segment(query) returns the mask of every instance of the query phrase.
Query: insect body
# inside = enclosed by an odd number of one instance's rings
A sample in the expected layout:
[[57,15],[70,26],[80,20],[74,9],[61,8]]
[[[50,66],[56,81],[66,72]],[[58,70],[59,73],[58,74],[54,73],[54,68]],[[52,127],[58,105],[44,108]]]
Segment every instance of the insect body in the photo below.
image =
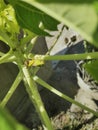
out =
[[32,59],[27,60],[25,64],[29,67],[32,66],[42,66],[44,64],[44,60],[40,58],[42,57],[39,55],[34,56]]
[[35,59],[32,59],[28,61],[28,67],[33,66],[40,66],[44,64],[44,61]]

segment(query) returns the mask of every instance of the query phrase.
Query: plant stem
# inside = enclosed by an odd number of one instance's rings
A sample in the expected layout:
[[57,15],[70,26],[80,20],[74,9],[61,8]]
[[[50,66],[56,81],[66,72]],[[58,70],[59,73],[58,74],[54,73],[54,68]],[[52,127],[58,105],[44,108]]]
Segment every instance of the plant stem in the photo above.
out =
[[[82,60],[89,59],[87,60],[94,59],[98,59],[98,52],[90,52],[92,53],[88,53],[76,54],[72,54],[58,55],[34,55],[40,58],[38,59],[40,60]],[[33,58],[37,59],[34,57],[35,56],[31,54],[30,53],[29,58],[33,59]]]
[[63,25],[59,33],[56,38],[53,42],[52,45],[46,54],[47,55],[49,55],[51,51],[56,44],[62,33],[65,26],[66,25]]
[[0,105],[1,107],[5,107],[5,106],[15,91],[22,79],[22,72],[20,71],[15,80],[8,92],[2,101]]
[[13,54],[14,53],[10,50],[9,52],[5,54],[1,57],[0,58],[0,64],[3,63],[9,62],[13,62],[16,58]]
[[36,42],[37,39],[37,35],[36,37],[32,38],[27,48],[26,49],[26,53],[30,53],[32,50]]
[[45,60],[79,60],[92,59],[98,59],[98,52],[93,52],[89,53],[77,54],[71,54],[61,55],[57,55],[49,56],[51,55],[42,56],[42,59]]
[[12,48],[14,47],[14,45],[12,41],[6,33],[0,30],[0,40],[4,41],[6,44]]
[[27,44],[29,42],[30,42],[31,39],[37,36],[32,32],[28,30],[26,30],[27,36],[22,39],[20,40],[22,41],[20,41],[22,45]]
[[37,110],[41,120],[47,129],[48,130],[53,130],[53,128],[50,122],[49,118],[45,109],[43,105],[43,103],[39,94],[36,83],[35,82],[32,78],[28,69],[26,66],[22,66],[22,70],[24,74],[26,80],[28,84],[28,87],[26,84],[26,88],[29,95],[31,99],[31,100],[33,103],[36,109]]
[[76,101],[64,94],[54,88],[50,85],[48,84],[44,81],[39,78],[40,77],[35,76],[33,77],[34,81],[35,81],[41,85],[49,90],[62,98],[78,106],[87,111],[91,113],[93,113],[93,116],[94,114],[97,118],[98,116],[98,112],[95,112],[95,111],[80,103]]

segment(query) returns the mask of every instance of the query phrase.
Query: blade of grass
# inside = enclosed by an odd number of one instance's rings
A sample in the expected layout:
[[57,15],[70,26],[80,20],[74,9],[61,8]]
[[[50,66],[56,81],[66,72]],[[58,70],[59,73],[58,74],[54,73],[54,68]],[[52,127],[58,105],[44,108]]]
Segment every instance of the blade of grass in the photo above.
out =
[[48,84],[37,76],[35,76],[33,77],[34,81],[35,81],[39,84],[46,88],[60,97],[78,106],[87,111],[91,113],[93,113],[93,116],[94,114],[97,118],[98,116],[98,112],[95,111],[80,103],[74,100],[68,96],[62,93],[54,88],[50,85]]

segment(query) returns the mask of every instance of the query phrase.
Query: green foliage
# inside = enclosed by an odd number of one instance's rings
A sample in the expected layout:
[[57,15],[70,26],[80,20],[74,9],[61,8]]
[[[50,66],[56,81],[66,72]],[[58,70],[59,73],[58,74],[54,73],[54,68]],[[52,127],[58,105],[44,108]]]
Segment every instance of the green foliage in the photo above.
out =
[[47,31],[45,31],[46,29],[49,30],[56,30],[57,28],[57,24],[60,23],[51,17],[47,15],[43,12],[36,8],[30,5],[23,2],[17,1],[15,5],[15,2],[14,5],[13,5],[15,9],[16,13],[16,17],[18,22],[20,26],[29,30],[38,35],[48,35]]
[[[49,0],[46,2],[43,0],[38,0],[34,1],[30,0],[22,0],[27,3],[28,3],[37,8],[38,8],[49,15],[63,23],[69,27],[73,28],[74,29],[78,32],[87,40],[91,43],[98,47],[98,38],[97,36],[98,32],[97,28],[98,24],[98,15],[94,7],[94,0],[86,1],[76,0],[77,1],[69,0],[53,0]],[[97,7],[97,4],[96,5]]]
[[28,129],[24,127],[24,126],[18,123],[9,113],[9,112],[1,108],[0,109],[0,129],[3,130],[28,130]]

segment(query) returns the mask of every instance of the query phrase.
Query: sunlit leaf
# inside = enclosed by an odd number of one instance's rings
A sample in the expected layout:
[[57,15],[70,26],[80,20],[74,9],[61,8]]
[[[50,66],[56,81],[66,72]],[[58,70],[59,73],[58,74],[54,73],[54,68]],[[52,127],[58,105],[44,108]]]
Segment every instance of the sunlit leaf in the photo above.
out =
[[85,39],[93,44],[98,47],[98,32],[97,28],[98,24],[98,15],[94,7],[94,4],[95,0],[82,0],[84,1],[78,0],[46,0],[21,0],[39,9],[49,15],[63,23],[68,26],[74,29],[82,35]]
[[51,17],[47,15],[43,12],[33,6],[32,6],[29,4],[27,4],[23,2],[17,1],[18,2],[14,3],[13,7],[15,8],[16,13],[16,17],[18,22],[21,27],[28,29],[36,34],[41,35],[49,35],[46,30],[57,30],[57,25],[59,22]]

